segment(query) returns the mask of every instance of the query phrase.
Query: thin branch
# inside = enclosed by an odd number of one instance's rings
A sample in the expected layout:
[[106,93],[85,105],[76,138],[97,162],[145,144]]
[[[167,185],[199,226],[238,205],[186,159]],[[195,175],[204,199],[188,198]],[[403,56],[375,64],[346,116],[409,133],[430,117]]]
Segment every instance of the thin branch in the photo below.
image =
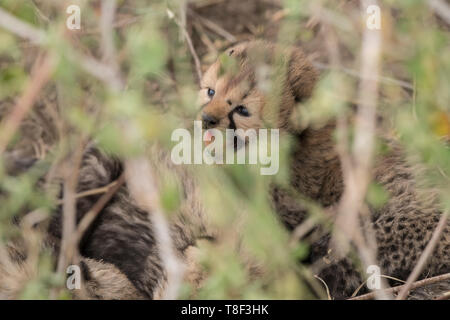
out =
[[306,220],[297,226],[296,227],[292,233],[290,241],[290,244],[294,245],[295,244],[307,234],[314,229],[317,224],[317,218],[315,217],[308,217]]
[[[180,29],[185,39],[188,46],[190,52],[194,60],[199,86],[203,76],[202,73],[200,60],[192,42],[192,40],[187,30],[186,31],[186,26],[182,25],[181,22],[176,19],[174,13],[168,9],[168,13],[169,17],[173,19]],[[182,15],[186,16],[186,11],[182,6],[181,11]]]
[[196,30],[197,28],[197,31],[200,37],[200,40],[203,42],[210,52],[211,52],[215,55],[219,54],[217,49],[210,38],[208,36],[206,32],[201,24],[195,21],[193,21],[193,25]]
[[49,18],[44,14],[36,3],[36,0],[32,0],[33,6],[34,8],[41,20],[46,21],[44,22],[49,23],[51,22]]
[[[76,52],[68,51],[68,57],[71,62],[78,64],[85,72],[93,76],[113,88],[119,87],[120,84],[117,80],[116,74],[110,66],[100,62],[93,58]],[[0,26],[22,38],[26,39],[37,45],[45,45],[46,39],[46,33],[39,29],[22,21],[0,8]]]
[[84,71],[105,83],[111,88],[117,88],[121,86],[121,83],[117,80],[116,75],[114,71],[110,66],[99,61],[91,57],[82,55],[77,53],[69,53],[68,57],[71,61],[79,64],[79,65]]
[[429,258],[433,252],[447,224],[448,212],[443,213],[437,226],[433,233],[432,237],[426,247],[419,259],[419,260],[411,273],[408,278],[405,285],[398,295],[396,299],[401,300],[405,299],[414,281],[419,277]]
[[195,12],[192,9],[188,8],[188,13],[193,16],[193,18],[199,21],[206,27],[212,31],[226,39],[228,41],[232,43],[237,41],[237,38],[233,35],[212,21],[199,15]]
[[[102,187],[97,188],[84,191],[76,194],[75,197],[77,199],[89,196],[106,193],[107,192],[113,187],[117,184],[117,181],[114,181]],[[58,204],[63,204],[63,200],[59,200],[55,202]]]
[[[360,223],[361,219],[360,214],[363,209],[364,200],[370,180],[370,172],[375,139],[376,109],[378,98],[378,85],[379,63],[381,52],[381,31],[364,28],[361,51],[361,63],[359,95],[359,104],[355,120],[355,139],[351,149],[347,151],[346,138],[346,123],[343,118],[338,121],[340,137],[343,142],[338,149],[341,158],[345,188],[341,199],[338,205],[338,213],[333,234],[333,245],[338,255],[346,255],[350,248],[350,242],[353,241],[357,247],[363,264],[367,266],[376,264],[376,251],[367,244],[361,231]],[[363,13],[369,4],[377,4],[377,1],[367,1],[361,0],[361,9]],[[389,299],[383,290],[379,290],[375,293],[379,299]]]
[[184,271],[184,266],[175,253],[170,231],[169,226],[166,220],[159,203],[159,196],[157,188],[154,183],[154,179],[152,169],[148,161],[144,158],[138,158],[129,160],[125,162],[127,181],[130,192],[133,197],[141,207],[146,209],[154,227],[156,237],[159,248],[159,252],[167,277],[167,285],[161,295],[162,299],[176,299],[180,287],[182,282]]
[[450,24],[450,7],[448,4],[441,0],[428,0],[427,2],[429,7],[434,10],[436,14],[440,16],[443,20],[445,20],[447,24]]
[[[355,297],[364,286],[367,283],[368,279],[366,279],[354,292],[351,296],[351,297]],[[401,283],[405,283],[406,282],[402,280],[397,278],[386,275],[378,275],[382,278],[390,279],[393,280],[397,281]]]
[[0,26],[9,31],[17,35],[30,41],[34,44],[39,45],[45,41],[46,37],[45,32],[39,30],[33,26],[15,17],[0,7]]
[[84,139],[81,138],[75,151],[74,155],[69,158],[64,165],[64,179],[63,190],[64,194],[63,201],[62,230],[61,247],[58,260],[57,269],[57,273],[63,273],[68,264],[72,262],[77,252],[77,245],[72,241],[76,226],[76,200],[75,196],[78,183],[79,170],[82,160],[83,152],[85,145]]
[[[414,282],[411,286],[409,290],[414,289],[428,285],[429,285],[450,279],[450,272],[445,274],[429,278]],[[375,298],[377,291],[384,291],[384,292],[389,294],[393,294],[401,290],[407,285],[400,285],[402,286],[398,286],[386,289],[381,290],[377,290],[367,294],[355,297],[348,299],[349,300],[369,300]]]
[[[376,107],[378,95],[378,87],[377,82],[369,78],[370,75],[378,76],[381,41],[381,36],[380,31],[365,29],[363,36],[361,56],[361,81],[359,90],[359,94],[361,103],[358,107],[355,122],[355,139],[351,153],[351,162],[352,166],[344,170],[345,190],[339,205],[336,224],[340,231],[340,235],[347,235],[339,240],[339,244],[346,253],[348,246],[348,242],[358,227],[359,215],[359,211],[363,203],[370,177],[369,173],[373,151],[376,114]],[[336,233],[335,241],[338,238]],[[362,7],[366,7],[363,2]]]
[[445,292],[443,295],[442,295],[436,298],[435,300],[450,300],[450,291]]
[[[406,81],[401,80],[389,77],[379,75],[375,77],[369,74],[368,79],[375,80],[381,83],[395,85],[402,87],[411,91],[415,90],[414,89],[414,85]],[[320,62],[314,61],[313,64],[317,69],[322,70],[334,70],[341,71],[349,75],[358,78],[362,77],[358,71],[347,68],[341,66],[337,67],[331,66],[333,65],[325,64]]]
[[201,1],[196,1],[195,4],[194,3],[196,9],[202,8],[210,6],[212,6],[223,3],[226,0],[199,0]]
[[332,300],[332,297],[331,297],[329,288],[325,281],[323,279],[316,275],[314,275],[314,278],[319,279],[317,280],[321,281],[324,286],[326,290],[328,300]]
[[0,154],[2,154],[6,149],[10,141],[19,127],[24,118],[33,106],[35,100],[45,85],[50,80],[54,64],[54,57],[47,55],[45,58],[39,57],[34,65],[30,81],[28,85],[12,111],[3,121],[0,127]]
[[[76,228],[74,224],[70,226],[71,230],[66,236],[63,230],[63,236],[61,250],[58,265],[58,271],[62,272],[68,261],[73,261],[74,257],[76,258],[74,263],[78,263],[78,247],[82,238],[86,231],[104,207],[110,200],[122,185],[125,181],[125,176],[123,173],[113,184],[113,185],[93,206],[84,216]],[[75,218],[68,216],[64,211],[64,223],[71,223],[70,219]],[[73,190],[71,196],[72,205],[76,204],[75,203]],[[80,292],[80,296],[84,296],[84,292]],[[53,296],[56,296],[55,292],[53,292]],[[71,192],[71,190],[65,190],[63,191],[67,191]],[[75,175],[78,176],[78,171]],[[63,229],[64,231],[64,224]]]
[[110,82],[109,83],[111,87],[115,90],[119,90],[124,87],[123,81],[120,76],[120,68],[117,62],[116,51],[114,43],[114,26],[113,26],[116,8],[116,0],[102,0],[101,5],[100,32],[101,30],[101,43],[103,54],[103,61],[109,68],[113,74]]
[[[113,23],[113,27],[116,29],[129,26],[130,25],[134,24],[140,20],[142,18],[139,16],[131,16],[133,17],[124,18],[118,21]],[[101,32],[100,28],[91,28],[93,29],[89,29],[81,30],[80,33],[84,35],[96,34]]]
[[125,182],[125,174],[121,174],[119,178],[109,185],[112,185],[108,191],[108,192],[103,195],[94,205],[83,217],[83,218],[78,225],[75,235],[75,239],[74,241],[78,244],[82,238],[84,234],[91,224],[97,217],[100,212],[116,193],[119,189]]

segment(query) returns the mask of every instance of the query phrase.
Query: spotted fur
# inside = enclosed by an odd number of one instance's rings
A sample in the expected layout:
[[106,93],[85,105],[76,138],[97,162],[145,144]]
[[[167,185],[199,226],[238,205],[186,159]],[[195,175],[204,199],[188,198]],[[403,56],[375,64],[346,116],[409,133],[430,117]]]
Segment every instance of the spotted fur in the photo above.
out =
[[[203,88],[199,93],[203,103],[202,113],[218,119],[214,128],[225,129],[231,124],[227,117],[234,105],[245,104],[253,115],[249,118],[234,116],[235,127],[243,129],[258,129],[268,124],[279,128],[293,137],[294,143],[292,150],[290,184],[298,192],[326,208],[331,208],[339,201],[344,189],[341,165],[333,137],[335,126],[334,120],[318,128],[309,127],[300,128],[291,122],[297,104],[310,96],[318,77],[317,72],[299,48],[285,50],[261,41],[244,43],[232,49],[228,53],[239,67],[223,72],[223,59],[219,59],[206,72],[202,81]],[[383,274],[405,280],[411,272],[432,235],[442,214],[436,194],[419,187],[417,171],[407,160],[402,148],[393,141],[380,137],[389,148],[388,153],[377,156],[372,172],[373,180],[383,186],[391,198],[380,208],[370,208],[370,220],[366,227],[374,230],[378,249],[377,258]],[[348,297],[364,281],[357,263],[351,257],[335,258],[330,249],[330,234],[326,233],[312,241],[308,262],[322,266],[318,271],[319,275],[327,284],[334,298]],[[274,185],[271,192],[274,207],[285,226],[291,230],[304,221],[309,212],[299,199],[279,186]],[[421,278],[450,272],[450,220],[435,250],[421,274]],[[256,84],[259,70],[264,70],[267,66],[281,65],[286,72],[276,74],[272,81],[282,85],[275,103],[271,97],[275,92],[266,92]],[[204,95],[205,88],[214,88],[215,96],[211,98]]]

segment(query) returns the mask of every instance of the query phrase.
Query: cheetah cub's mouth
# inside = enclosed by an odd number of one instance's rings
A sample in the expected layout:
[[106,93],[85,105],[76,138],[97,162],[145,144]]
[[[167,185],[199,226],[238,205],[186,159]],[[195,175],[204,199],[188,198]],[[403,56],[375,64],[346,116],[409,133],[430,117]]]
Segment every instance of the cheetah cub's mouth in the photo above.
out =
[[[222,54],[218,58],[205,72],[200,83],[201,88],[198,95],[198,102],[201,107],[197,120],[201,121],[202,130],[206,130],[206,146],[218,139],[209,130],[216,129],[223,132],[223,138],[237,150],[248,145],[248,131],[273,128],[293,132],[297,130],[295,121],[291,119],[297,104],[310,96],[318,77],[317,73],[300,48],[285,48],[263,41],[251,41],[236,45]],[[228,131],[235,130],[234,138],[226,139]]]
[[248,146],[249,140],[247,136],[242,137],[239,135],[240,133],[233,130],[233,135],[228,139],[226,132],[216,129],[217,130],[211,129],[207,129],[203,135],[203,139],[205,146],[209,146],[216,141],[216,135],[221,133],[222,137],[223,148],[222,146],[223,151],[230,149],[234,149],[235,152],[239,150],[244,147]]
[[204,141],[206,146],[210,145],[213,141],[214,143],[215,138],[211,131],[212,130],[207,130],[204,135]]

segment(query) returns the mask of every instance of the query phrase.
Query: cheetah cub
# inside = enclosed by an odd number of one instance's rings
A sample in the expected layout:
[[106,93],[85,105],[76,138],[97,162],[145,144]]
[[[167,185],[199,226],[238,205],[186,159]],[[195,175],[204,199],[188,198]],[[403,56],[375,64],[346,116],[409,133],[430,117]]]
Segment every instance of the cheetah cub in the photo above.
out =
[[[291,121],[297,105],[311,96],[314,86],[318,79],[318,73],[299,48],[281,49],[275,45],[261,41],[255,41],[237,45],[230,49],[211,65],[204,75],[199,94],[202,107],[199,117],[203,122],[203,129],[257,129],[269,126],[280,129],[280,133],[291,135],[294,141],[290,157],[290,184],[296,191],[326,208],[331,207],[339,201],[344,189],[341,165],[333,137],[335,120],[319,128],[299,128]],[[380,208],[370,208],[370,219],[369,226],[375,233],[378,261],[382,274],[405,280],[413,269],[425,247],[429,241],[442,213],[436,196],[419,188],[413,167],[408,163],[399,146],[391,141],[386,141],[390,151],[376,158],[372,171],[373,180],[387,191],[391,198]],[[348,257],[334,258],[330,254],[330,233],[324,232],[310,243],[310,254],[307,262],[323,266],[316,272],[326,283],[333,297],[338,299],[350,296],[364,280],[357,262]],[[291,194],[279,186],[272,186],[271,195],[273,205],[283,224],[291,230],[304,221],[308,213]],[[441,239],[423,271],[421,278],[450,272],[450,221],[448,221]],[[279,99],[273,99],[265,83],[270,66],[280,66],[283,76],[278,75],[272,76],[272,84],[279,87]]]

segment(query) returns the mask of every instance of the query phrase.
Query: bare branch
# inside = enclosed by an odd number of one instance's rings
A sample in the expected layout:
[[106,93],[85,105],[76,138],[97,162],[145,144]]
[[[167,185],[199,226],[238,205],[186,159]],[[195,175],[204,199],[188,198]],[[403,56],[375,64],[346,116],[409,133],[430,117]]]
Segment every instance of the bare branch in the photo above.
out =
[[[77,64],[86,72],[113,88],[117,88],[121,85],[117,80],[116,73],[109,65],[102,63],[91,57],[80,54],[76,52],[69,52],[68,57],[72,62]],[[22,38],[26,39],[37,45],[45,45],[46,34],[45,31],[36,28],[22,21],[0,8],[0,26]]]
[[441,0],[428,0],[427,2],[429,7],[434,10],[436,14],[446,21],[446,23],[450,24],[450,7],[448,4]]
[[[361,103],[358,108],[355,121],[355,140],[351,153],[351,167],[344,171],[345,186],[346,187],[338,208],[339,214],[336,223],[341,232],[341,235],[345,234],[346,241],[340,241],[339,245],[344,247],[344,250],[347,251],[349,241],[358,226],[358,213],[362,205],[370,177],[369,173],[373,151],[374,139],[376,107],[378,95],[378,87],[377,82],[373,80],[373,75],[378,75],[381,40],[381,31],[365,29],[363,36],[361,64],[361,81],[359,90],[359,94]],[[365,7],[363,2],[362,6]]]
[[237,41],[237,38],[233,35],[212,21],[199,15],[192,10],[193,9],[188,9],[188,13],[193,16],[193,18],[198,20],[206,27],[212,31],[223,37],[223,38],[232,43]]
[[144,158],[137,158],[126,161],[126,169],[127,183],[131,194],[140,206],[148,211],[149,217],[152,222],[155,229],[155,233],[159,247],[159,251],[164,268],[167,275],[167,285],[162,295],[162,299],[176,299],[183,278],[184,268],[183,264],[176,256],[170,232],[169,226],[160,207],[158,191],[154,182],[152,169],[148,161]]
[[53,69],[54,61],[53,57],[47,55],[45,58],[39,57],[34,65],[30,81],[28,85],[12,111],[3,121],[0,127],[0,154],[2,154],[6,149],[11,139],[19,127],[24,118],[33,106],[35,100],[47,82],[50,80]]
[[[76,194],[75,197],[77,199],[93,195],[102,194],[107,192],[117,184],[117,181],[114,181],[102,187],[97,188],[84,191]],[[55,203],[59,204],[63,204],[63,200],[59,200]]]
[[116,51],[114,43],[114,26],[113,24],[115,15],[116,7],[116,0],[102,0],[102,6],[100,24],[101,38],[101,42],[103,54],[103,62],[107,65],[113,74],[111,79],[109,82],[110,86],[115,90],[120,90],[124,86],[120,76],[120,68],[117,62]]
[[[168,11],[169,15],[179,27],[185,39],[188,46],[190,52],[194,60],[197,76],[199,85],[202,78],[202,73],[200,60],[195,49],[193,45],[192,40],[187,30],[186,31],[186,26],[176,19],[173,13],[169,9]],[[186,4],[182,5],[180,10],[182,16],[182,20],[186,20],[186,9],[185,5]]]
[[318,279],[324,286],[326,290],[328,300],[332,300],[332,297],[331,297],[329,288],[325,281],[323,279],[316,275],[314,275],[314,278]]
[[[414,90],[414,85],[408,82],[401,80],[384,76],[378,75],[377,79],[373,75],[368,77],[370,78],[368,79],[372,79],[385,84],[397,85],[404,88],[408,90]],[[340,67],[334,67],[334,66],[315,61],[313,64],[317,69],[322,70],[334,70],[341,71],[351,76],[359,78],[361,77],[361,75],[358,71],[343,67],[339,66]]]
[[39,30],[27,23],[15,17],[0,7],[0,26],[9,31],[17,35],[22,38],[24,38],[30,41],[34,44],[40,45],[44,42],[46,37],[45,32]]
[[80,140],[73,156],[66,160],[64,167],[64,182],[63,189],[64,195],[63,199],[61,248],[60,250],[57,268],[57,273],[63,273],[63,272],[69,263],[73,262],[74,256],[77,256],[77,245],[73,240],[73,236],[75,232],[76,224],[76,190],[78,183],[79,168],[81,164],[84,147],[84,139],[80,139]]
[[[446,273],[448,274],[445,274],[429,278],[415,282],[411,285],[410,289],[414,289],[428,285],[429,285],[450,279],[450,273]],[[364,295],[359,296],[348,299],[349,300],[369,300],[375,298],[376,294],[377,291],[383,291],[388,294],[393,294],[401,290],[407,285],[400,285],[402,286],[398,286],[382,290],[378,290]]]
[[85,232],[101,211],[108,202],[115,194],[124,183],[125,181],[125,176],[123,173],[119,178],[108,186],[110,186],[109,190],[105,193],[83,217],[83,218],[78,225],[75,236],[76,243],[79,243],[83,236]]
[[[381,31],[364,28],[361,51],[361,63],[359,95],[359,104],[355,120],[355,139],[350,151],[346,143],[346,134],[347,130],[345,119],[338,119],[338,133],[340,133],[341,143],[338,149],[341,158],[345,189],[338,206],[338,213],[333,234],[333,244],[338,255],[346,255],[350,248],[350,241],[354,242],[364,265],[376,265],[376,258],[375,249],[366,243],[360,225],[361,219],[360,214],[364,209],[364,200],[370,180],[370,172],[373,155],[376,118],[376,107],[378,99],[378,85],[379,63],[381,52]],[[378,298],[383,299],[390,298],[384,291],[380,290],[375,292]],[[361,3],[362,12],[370,4],[377,4],[376,1],[363,1]],[[373,241],[373,231],[367,233]]]
[[450,300],[450,291],[445,292],[443,295],[442,295],[436,298],[435,300]]

